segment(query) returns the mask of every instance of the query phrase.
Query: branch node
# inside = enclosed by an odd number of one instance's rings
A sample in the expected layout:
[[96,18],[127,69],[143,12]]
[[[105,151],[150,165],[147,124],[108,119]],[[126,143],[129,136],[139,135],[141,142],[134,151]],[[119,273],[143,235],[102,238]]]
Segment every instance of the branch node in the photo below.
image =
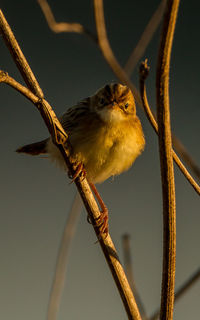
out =
[[150,67],[148,65],[148,59],[145,59],[142,63],[141,61],[139,72],[140,70],[140,79],[144,81],[145,81],[149,74]]

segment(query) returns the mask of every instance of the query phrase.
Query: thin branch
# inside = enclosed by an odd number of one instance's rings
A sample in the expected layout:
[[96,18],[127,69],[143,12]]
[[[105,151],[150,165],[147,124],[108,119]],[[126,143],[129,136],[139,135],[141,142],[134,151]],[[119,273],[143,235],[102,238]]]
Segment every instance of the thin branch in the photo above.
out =
[[[31,92],[31,90],[24,86],[8,75],[9,74],[1,70],[0,71],[0,83],[4,83],[7,84],[19,92],[29,100],[37,107],[41,114],[47,126],[50,133],[53,137],[53,141],[56,143],[65,143],[67,139],[67,135],[57,118],[53,110],[47,101],[44,99],[39,98],[38,96]],[[1,10],[0,13],[1,15]],[[1,24],[1,19],[0,22]]]
[[161,303],[160,320],[173,320],[174,296],[176,259],[176,210],[175,191],[174,174],[172,148],[170,116],[169,93],[169,75],[171,52],[177,14],[178,12],[179,0],[168,0],[167,5],[167,9],[165,14],[160,47],[157,68],[156,86],[157,96],[157,109],[158,129],[159,147],[161,171],[162,183],[163,207],[163,262],[162,285]]
[[97,42],[97,40],[96,36],[89,31],[82,25],[78,23],[56,22],[55,18],[51,9],[47,1],[45,0],[37,0],[46,19],[48,25],[51,30],[56,33],[68,32],[72,32],[77,33],[84,34],[90,38],[94,41]]
[[[174,301],[176,302],[196,283],[200,278],[200,268],[187,280],[186,280],[184,284],[176,291],[175,295],[175,299]],[[160,309],[158,309],[150,318],[150,320],[154,320],[158,319],[160,311]]]
[[48,309],[47,320],[56,320],[57,318],[62,294],[65,282],[66,270],[68,262],[69,250],[72,240],[74,236],[76,226],[81,212],[82,206],[82,202],[80,198],[79,193],[76,193],[76,195],[66,223],[58,254],[54,278],[49,299]]
[[177,137],[173,135],[172,138],[173,143],[176,147],[176,151],[180,154],[183,159],[188,166],[188,167],[192,168],[193,171],[198,179],[200,180],[200,169],[197,165],[196,163],[187,151],[186,149],[181,142]]
[[[86,179],[77,178],[75,182],[91,221],[106,259],[120,294],[129,319],[140,320],[141,318],[136,302],[128,282],[111,238],[109,234],[105,237],[101,233],[101,227],[96,223],[101,215],[97,204]],[[43,118],[46,124],[47,125],[53,141],[60,151],[68,168],[71,175],[73,176],[75,172],[68,156],[68,152],[64,146],[67,138],[67,134],[63,134],[64,131],[58,119],[56,117],[54,112],[52,115],[52,109],[48,103],[39,97],[38,107]],[[14,52],[13,57],[16,58],[15,50],[16,46],[14,46],[12,40],[14,36],[1,10],[0,11],[0,29],[3,34],[5,29],[11,36],[7,40],[7,44],[12,50]],[[24,69],[24,60],[19,60],[19,69],[24,70],[28,75],[30,71],[28,63]],[[28,81],[28,76],[27,81],[30,88],[33,89],[36,87],[36,83],[32,80]],[[43,105],[45,109],[43,112]],[[99,240],[99,235],[101,236]]]
[[[104,38],[106,35],[105,41],[106,45],[103,44],[104,40],[102,38],[101,45],[100,47],[99,41],[95,40],[104,57],[105,57],[108,64],[109,65],[116,76],[120,81],[128,86],[132,91],[137,102],[141,108],[143,108],[143,104],[137,89],[127,76],[123,69],[120,66],[113,53],[108,41],[107,35],[105,31],[105,23],[103,11],[103,6],[101,2],[100,7],[101,11],[98,14],[100,14],[102,18],[98,18],[97,22],[97,13],[95,16],[96,16],[96,24],[98,22],[100,30],[104,30]],[[180,155],[183,159],[197,176],[200,179],[200,175],[198,174],[200,170],[198,167],[193,165],[195,161],[188,162],[187,158],[188,159],[191,158],[187,151],[186,150]],[[177,158],[180,164],[179,167],[184,175],[187,170],[186,169],[182,163],[179,158]],[[179,151],[180,151],[179,142],[178,144],[178,139],[173,138],[174,144],[174,148]],[[48,12],[48,11],[44,13],[47,20]],[[98,2],[96,7],[94,7],[96,12],[97,9],[98,11]],[[94,36],[90,37],[93,40],[97,38],[93,35]],[[107,55],[106,51],[108,47],[108,53]],[[47,0],[42,0],[46,2],[47,4]],[[52,13],[51,11],[51,15],[53,15]],[[103,22],[103,26],[101,25]]]
[[29,100],[35,104],[36,104],[39,102],[40,98],[39,98],[26,87],[22,85],[14,79],[8,75],[8,73],[2,70],[0,70],[0,83],[4,83],[10,86],[14,89],[19,92]]
[[[149,105],[147,97],[145,81],[148,75],[149,69],[148,65],[147,64],[147,60],[146,58],[145,62],[142,62],[140,68],[140,89],[141,97],[144,109],[145,112],[148,119],[156,133],[157,135],[158,133],[158,125],[153,114]],[[180,169],[181,170],[196,192],[200,195],[200,187],[187,170],[173,149],[172,154],[173,152],[173,158],[175,162]]]
[[132,73],[139,60],[140,60],[143,55],[153,36],[161,21],[162,20],[165,9],[166,4],[166,0],[162,0],[151,18],[149,22],[146,26],[141,36],[139,41],[132,52],[126,63],[124,67],[125,72],[130,76]]
[[146,320],[148,319],[144,305],[137,289],[135,284],[133,272],[133,266],[131,257],[130,240],[130,235],[128,234],[124,234],[122,238],[122,242],[124,257],[124,262],[125,272],[130,285],[135,297],[141,314],[142,320]]

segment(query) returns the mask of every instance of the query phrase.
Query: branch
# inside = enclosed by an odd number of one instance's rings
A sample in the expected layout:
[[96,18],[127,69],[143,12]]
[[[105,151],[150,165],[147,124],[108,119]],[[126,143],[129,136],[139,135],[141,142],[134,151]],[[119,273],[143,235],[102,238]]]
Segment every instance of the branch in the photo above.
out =
[[[106,238],[101,234],[100,229],[96,222],[100,216],[100,211],[86,179],[82,180],[78,177],[75,182],[89,216],[102,249],[107,262],[109,266],[123,302],[129,319],[141,320],[141,318],[134,297],[127,280],[112,240],[109,234]],[[60,151],[68,168],[71,175],[74,176],[74,170],[68,156],[68,152],[65,146],[67,135],[52,109],[46,101],[40,97],[38,97],[38,103],[33,102],[38,108],[46,124],[47,125],[53,141]],[[17,55],[16,48],[19,48],[19,45],[15,46],[16,41],[8,24],[0,9],[0,30],[5,38],[4,32],[9,35],[6,39],[6,43],[13,53],[14,61]],[[37,82],[35,82],[33,76],[30,80],[28,76],[31,71],[27,61],[25,67],[22,53],[20,49],[19,54],[19,62],[18,60],[19,70],[23,70],[25,78],[27,79],[28,85],[33,91],[37,86]],[[102,237],[99,239],[99,234]]]
[[162,286],[161,306],[160,317],[161,320],[169,320],[173,319],[174,298],[175,278],[176,256],[176,210],[175,191],[174,174],[172,149],[170,117],[169,94],[169,75],[171,51],[179,3],[179,0],[168,0],[166,14],[165,14],[160,47],[157,68],[157,77],[156,81],[157,97],[157,110],[158,128],[159,148],[161,169],[163,204],[163,263]]
[[[200,277],[200,268],[187,280],[186,281],[175,294],[175,300],[173,301],[177,302],[196,282]],[[150,320],[154,320],[158,319],[160,311],[160,309],[158,309],[150,318]]]
[[165,10],[166,4],[166,0],[162,0],[150,20],[148,24],[146,25],[145,29],[142,34],[139,41],[132,52],[126,63],[124,67],[125,72],[130,76],[132,73],[139,60],[140,60],[144,53],[152,38],[162,19]]
[[56,33],[69,32],[71,32],[83,34],[87,36],[93,40],[93,41],[97,42],[97,40],[96,36],[89,31],[82,25],[78,23],[56,22],[55,18],[51,9],[47,1],[45,0],[37,0],[46,19],[48,25],[51,30]]
[[[158,134],[158,125],[152,112],[149,105],[147,97],[145,81],[148,75],[149,69],[148,65],[147,64],[147,60],[146,58],[145,62],[142,62],[140,68],[140,90],[141,98],[146,115],[156,134]],[[175,162],[180,169],[181,170],[196,192],[200,195],[200,187],[187,170],[177,155],[174,150],[172,150],[173,158]]]
[[[38,96],[31,92],[31,90],[26,87],[25,87],[8,75],[9,74],[1,70],[0,71],[0,83],[4,83],[7,84],[19,92],[29,100],[37,107],[41,114],[45,123],[47,126],[49,131],[52,136],[52,139],[55,144],[66,143],[67,139],[67,135],[62,126],[58,120],[53,110],[47,101],[44,99],[39,98]],[[1,23],[1,9],[0,11],[0,25]]]
[[47,320],[53,320],[57,319],[58,312],[60,304],[61,297],[63,290],[65,281],[65,277],[68,260],[69,250],[72,240],[74,236],[76,225],[81,212],[82,206],[82,202],[80,198],[79,193],[76,193],[76,195],[66,223],[64,231],[59,250],[57,260],[55,272],[49,300],[48,309]]
[[124,255],[124,261],[125,271],[128,280],[137,302],[139,309],[141,313],[142,320],[146,320],[148,319],[144,305],[136,287],[133,274],[132,260],[131,258],[130,239],[130,235],[128,234],[124,234],[122,238],[123,251]]
[[200,169],[185,148],[179,139],[175,138],[177,137],[173,135],[172,138],[173,143],[176,147],[176,150],[181,156],[184,160],[187,165],[192,169],[196,176],[199,180],[200,182]]

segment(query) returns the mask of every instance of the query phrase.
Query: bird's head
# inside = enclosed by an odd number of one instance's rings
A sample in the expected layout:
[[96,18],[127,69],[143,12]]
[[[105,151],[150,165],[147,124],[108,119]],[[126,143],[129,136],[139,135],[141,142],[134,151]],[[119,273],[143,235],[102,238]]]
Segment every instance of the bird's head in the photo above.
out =
[[111,122],[127,120],[130,117],[134,117],[136,114],[136,110],[134,98],[132,93],[130,89],[126,86],[115,83],[111,83],[113,84],[108,84],[99,90],[97,91],[95,95],[91,97],[91,107],[100,117],[103,121],[107,122]]

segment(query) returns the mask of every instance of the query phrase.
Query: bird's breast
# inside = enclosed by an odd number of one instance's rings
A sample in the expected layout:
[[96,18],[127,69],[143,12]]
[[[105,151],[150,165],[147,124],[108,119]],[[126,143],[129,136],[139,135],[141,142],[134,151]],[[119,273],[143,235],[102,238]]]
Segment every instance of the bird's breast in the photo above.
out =
[[87,128],[83,134],[80,133],[72,135],[71,140],[74,152],[74,155],[77,160],[83,162],[88,176],[88,179],[95,183],[99,183],[102,182],[111,176],[119,174],[129,168],[143,149],[144,145],[144,137],[139,119],[137,117],[137,121],[133,122],[120,123],[114,126],[110,125],[97,125],[94,129],[93,125]]

